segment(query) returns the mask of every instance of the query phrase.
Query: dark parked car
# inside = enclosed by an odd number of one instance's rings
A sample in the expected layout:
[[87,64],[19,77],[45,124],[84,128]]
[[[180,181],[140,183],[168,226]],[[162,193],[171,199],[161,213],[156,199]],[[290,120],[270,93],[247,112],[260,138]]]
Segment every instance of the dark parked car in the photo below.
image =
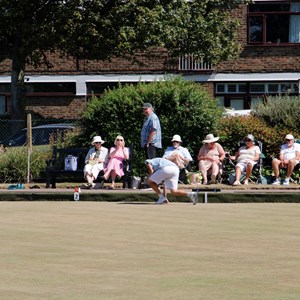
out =
[[[58,134],[63,140],[65,132],[70,130],[74,130],[76,126],[72,124],[62,123],[59,124],[52,124],[42,125],[34,127],[32,127],[32,145],[46,145],[50,143],[50,138],[53,138],[55,141],[58,137]],[[19,132],[12,136],[8,143],[8,146],[21,146],[25,144],[27,140],[27,128],[23,128]]]

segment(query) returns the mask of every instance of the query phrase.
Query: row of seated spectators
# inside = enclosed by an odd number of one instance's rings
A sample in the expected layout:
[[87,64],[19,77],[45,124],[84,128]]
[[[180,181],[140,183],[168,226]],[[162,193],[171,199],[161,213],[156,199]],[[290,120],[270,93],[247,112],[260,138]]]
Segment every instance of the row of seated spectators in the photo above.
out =
[[[223,162],[227,157],[232,163],[233,159],[236,162],[235,167],[233,186],[238,186],[242,184],[248,185],[254,167],[258,166],[261,172],[262,143],[256,140],[252,134],[247,135],[240,144],[240,146],[235,155],[231,155],[225,152],[222,146],[218,143],[219,137],[216,137],[212,134],[208,134],[203,141],[203,145],[200,149],[197,157],[199,170],[201,171],[203,181],[201,184],[216,183],[218,177],[221,177]],[[285,142],[281,147],[279,157],[272,160],[272,166],[274,171],[275,177],[274,185],[279,185],[281,182],[279,168],[286,169],[286,176],[283,182],[283,185],[289,185],[291,177],[295,167],[299,163],[300,157],[300,144],[296,143],[294,136],[288,133],[285,137]],[[166,150],[163,157],[173,160],[177,165],[182,164],[182,168],[188,165],[188,163],[192,161],[191,155],[186,148],[181,146],[182,141],[179,135],[174,135],[172,141],[173,145]],[[210,181],[207,180],[210,176]]]
[[[252,134],[248,134],[244,139],[234,156],[225,152],[219,141],[219,137],[216,137],[212,134],[208,134],[202,142],[204,142],[198,153],[197,157],[199,170],[202,175],[202,184],[216,183],[222,171],[223,162],[226,158],[232,161],[236,161],[235,168],[235,178],[232,184],[235,186],[241,185],[241,177],[244,185],[248,185],[254,167],[259,163],[262,153],[262,148],[261,143],[257,142]],[[114,142],[114,146],[109,149],[102,146],[105,142],[100,136],[95,136],[91,143],[94,147],[90,149],[85,159],[84,175],[87,181],[87,187],[93,188],[95,184],[94,181],[102,170],[104,172],[103,179],[107,180],[111,178],[111,189],[115,189],[115,180],[117,176],[124,176],[123,167],[123,161],[129,158],[129,151],[122,136],[117,136]],[[281,146],[279,158],[273,158],[272,165],[274,170],[275,178],[274,185],[282,184],[279,175],[279,168],[283,168],[287,170],[286,177],[283,182],[284,185],[289,185],[291,176],[295,166],[299,163],[300,157],[300,144],[296,143],[293,135],[287,134],[285,138],[285,143]],[[174,135],[171,141],[173,146],[168,147],[162,156],[174,162],[183,170],[194,160],[186,147],[181,146],[182,140],[179,135]]]

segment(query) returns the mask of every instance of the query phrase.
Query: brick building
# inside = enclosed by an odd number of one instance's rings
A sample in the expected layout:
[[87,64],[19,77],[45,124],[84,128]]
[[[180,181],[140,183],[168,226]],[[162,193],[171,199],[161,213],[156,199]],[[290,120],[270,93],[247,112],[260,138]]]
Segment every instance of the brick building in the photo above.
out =
[[[257,0],[251,5],[241,5],[232,14],[240,20],[240,26],[238,32],[238,40],[241,45],[241,50],[238,58],[229,61],[225,61],[215,66],[195,61],[192,56],[182,56],[177,60],[171,59],[163,49],[156,49],[158,55],[150,59],[141,52],[140,57],[143,65],[133,64],[128,61],[116,58],[109,62],[78,60],[62,56],[58,53],[51,56],[52,68],[40,67],[36,70],[31,66],[26,67],[26,85],[27,89],[25,108],[45,117],[68,118],[76,118],[92,93],[101,94],[107,86],[113,87],[119,83],[132,83],[140,81],[148,82],[163,78],[167,74],[181,74],[185,79],[194,81],[203,85],[219,102],[221,106],[230,107],[236,109],[249,109],[255,101],[260,101],[265,95],[285,93],[299,94],[300,64],[300,3],[293,1],[262,1]],[[10,91],[10,60],[0,62],[0,114],[8,112]]]

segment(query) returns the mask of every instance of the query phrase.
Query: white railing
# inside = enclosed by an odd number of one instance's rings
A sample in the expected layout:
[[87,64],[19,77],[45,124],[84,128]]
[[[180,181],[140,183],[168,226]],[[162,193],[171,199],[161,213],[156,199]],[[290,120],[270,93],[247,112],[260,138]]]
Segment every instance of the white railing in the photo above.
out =
[[196,59],[191,55],[186,54],[179,57],[179,70],[186,71],[208,70],[212,70],[212,64],[203,60],[204,59]]

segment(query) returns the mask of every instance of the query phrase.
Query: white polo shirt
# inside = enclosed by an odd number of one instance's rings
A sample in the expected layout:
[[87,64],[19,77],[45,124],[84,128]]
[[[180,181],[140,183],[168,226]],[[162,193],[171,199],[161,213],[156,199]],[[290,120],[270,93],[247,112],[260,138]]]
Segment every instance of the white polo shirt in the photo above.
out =
[[281,147],[280,154],[282,154],[284,159],[284,160],[288,160],[292,159],[296,157],[296,152],[300,152],[300,144],[296,143],[295,143],[290,147],[288,147],[287,144],[283,144]]

